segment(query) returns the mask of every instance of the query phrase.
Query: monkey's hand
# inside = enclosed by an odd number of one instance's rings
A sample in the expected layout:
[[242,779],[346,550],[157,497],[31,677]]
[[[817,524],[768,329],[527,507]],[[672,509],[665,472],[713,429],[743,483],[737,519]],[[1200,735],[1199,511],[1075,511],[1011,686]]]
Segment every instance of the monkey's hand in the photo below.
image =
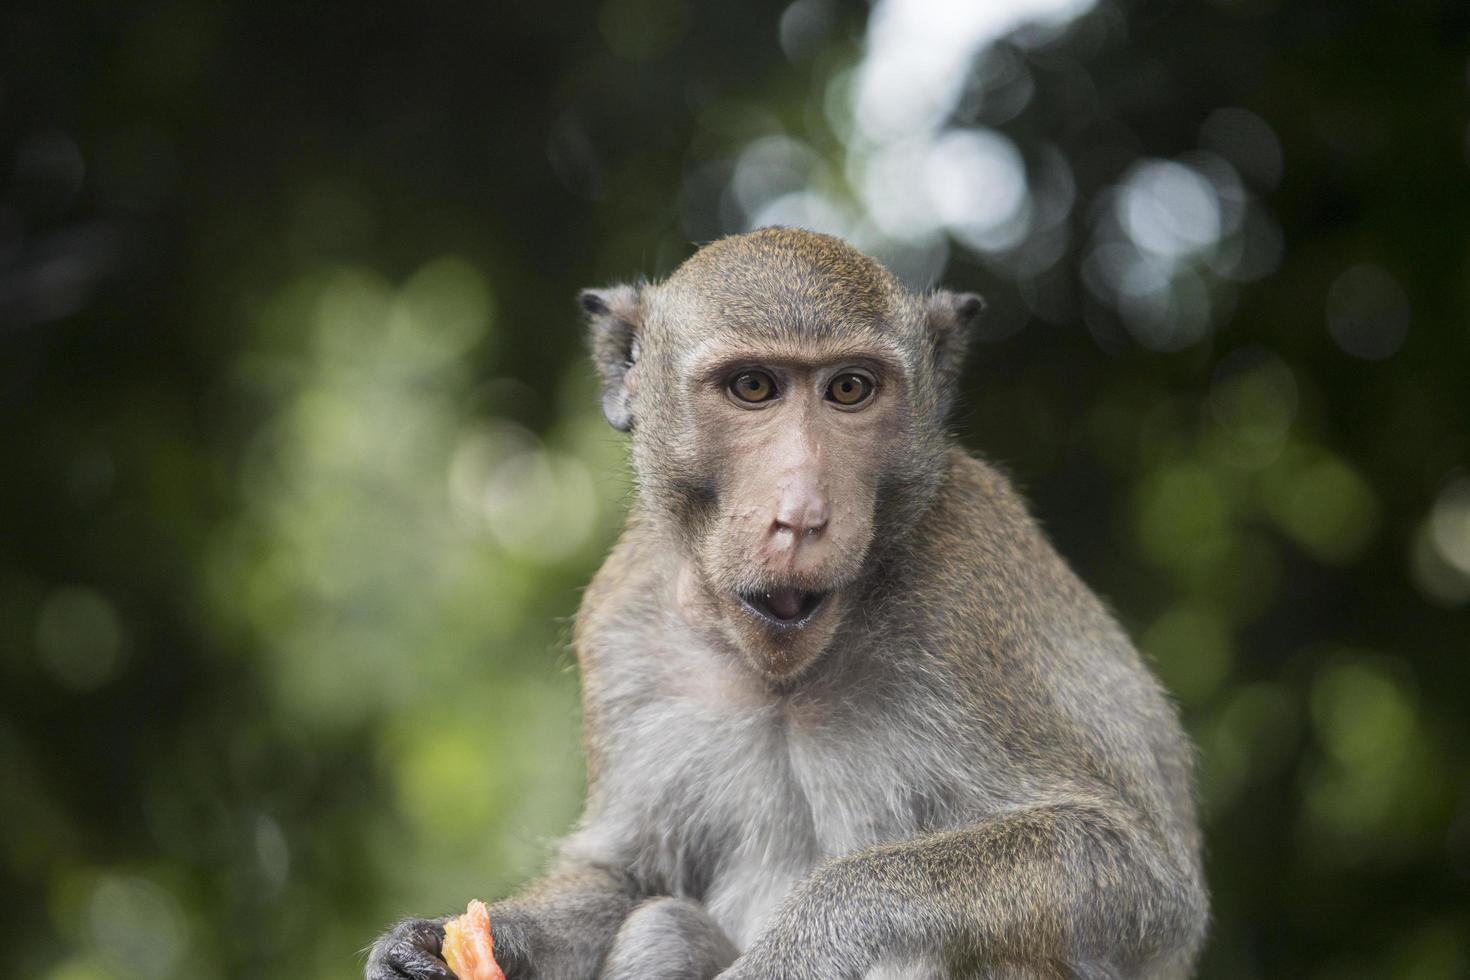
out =
[[[530,884],[520,896],[492,904],[489,913],[495,958],[509,980],[527,980],[532,977],[576,978],[593,976],[618,930],[638,899],[627,876],[608,866],[567,861],[546,876]],[[445,918],[404,920],[384,934],[372,947],[366,969],[366,980],[456,980],[442,957]]]
[[[389,929],[372,945],[365,971],[365,980],[457,980],[443,959],[444,924],[449,916],[436,919],[405,919]],[[526,975],[524,930],[514,914],[497,914],[497,907],[491,907],[491,927],[496,959],[508,978]]]
[[406,919],[394,925],[375,942],[371,948],[365,971],[366,980],[451,980],[454,976],[441,957],[441,947],[444,937],[443,924],[448,918],[434,919]]

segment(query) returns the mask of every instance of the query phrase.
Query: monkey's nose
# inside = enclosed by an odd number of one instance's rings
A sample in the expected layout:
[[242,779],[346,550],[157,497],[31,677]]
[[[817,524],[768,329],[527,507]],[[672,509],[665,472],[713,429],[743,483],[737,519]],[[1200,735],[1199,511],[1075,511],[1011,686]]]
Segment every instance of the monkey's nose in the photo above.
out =
[[797,538],[818,536],[826,529],[829,519],[829,508],[825,495],[812,494],[789,497],[781,500],[776,510],[771,533],[787,531]]

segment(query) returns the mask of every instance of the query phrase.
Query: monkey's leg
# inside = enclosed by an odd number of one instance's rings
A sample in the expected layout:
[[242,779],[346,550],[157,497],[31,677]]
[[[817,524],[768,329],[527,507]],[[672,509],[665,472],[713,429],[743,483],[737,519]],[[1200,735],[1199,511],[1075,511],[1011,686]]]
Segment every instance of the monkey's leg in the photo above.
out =
[[720,927],[701,906],[687,899],[665,897],[647,900],[633,910],[619,929],[600,975],[603,980],[710,980],[736,959],[738,950]]
[[1146,820],[1124,805],[1099,798],[1042,806],[999,817],[963,830],[938,833],[871,848],[824,864],[801,884],[767,929],[723,977],[727,980],[860,977],[878,961],[936,954],[1006,976],[1078,976],[1183,977],[1203,935],[1208,903],[1191,862],[1170,852]]

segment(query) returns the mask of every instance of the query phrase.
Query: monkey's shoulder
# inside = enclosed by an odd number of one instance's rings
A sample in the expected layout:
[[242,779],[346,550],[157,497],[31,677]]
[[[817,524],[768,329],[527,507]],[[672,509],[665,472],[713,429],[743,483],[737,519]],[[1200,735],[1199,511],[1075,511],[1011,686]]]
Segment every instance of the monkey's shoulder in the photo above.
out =
[[1026,500],[1011,478],[1003,469],[959,447],[950,450],[945,474],[925,525],[935,532],[934,541],[942,549],[981,545],[986,552],[1013,549],[1032,551],[1039,545],[1051,550]]
[[631,514],[627,524],[585,590],[576,617],[576,641],[580,647],[585,638],[614,626],[619,619],[665,604],[674,566],[667,548],[660,547],[654,530],[645,520]]
[[900,544],[890,576],[877,583],[879,594],[872,597],[892,609],[891,619],[918,618],[926,632],[981,643],[997,634],[1023,645],[1034,645],[1057,633],[1080,628],[1105,636],[1110,645],[1126,644],[1111,615],[1057,551],[1010,478],[997,467],[956,447],[952,450],[932,506],[912,535]]

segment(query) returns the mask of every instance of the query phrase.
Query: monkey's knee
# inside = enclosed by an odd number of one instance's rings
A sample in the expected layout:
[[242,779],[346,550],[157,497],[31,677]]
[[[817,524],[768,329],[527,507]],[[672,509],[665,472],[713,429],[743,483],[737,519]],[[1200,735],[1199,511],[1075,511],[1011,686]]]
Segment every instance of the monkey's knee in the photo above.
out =
[[738,957],[738,950],[710,915],[697,903],[682,898],[658,898],[645,901],[633,910],[623,922],[605,959],[601,973],[602,980],[705,980],[713,977]]

